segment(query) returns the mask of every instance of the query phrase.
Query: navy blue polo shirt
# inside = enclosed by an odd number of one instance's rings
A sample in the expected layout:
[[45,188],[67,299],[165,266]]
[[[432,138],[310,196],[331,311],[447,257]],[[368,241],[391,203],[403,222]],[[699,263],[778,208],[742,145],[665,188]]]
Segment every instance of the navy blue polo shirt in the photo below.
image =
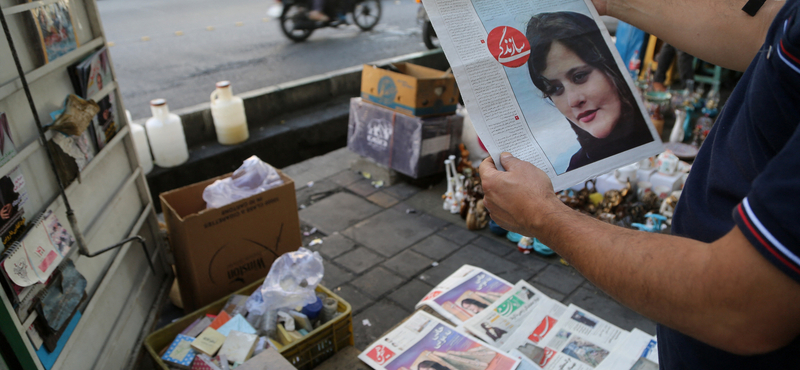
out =
[[[697,156],[677,207],[673,223],[673,234],[711,243],[724,236],[736,225],[760,253],[777,268],[800,283],[800,131],[797,126],[800,121],[800,0],[788,0],[770,27],[765,43],[737,85]],[[767,354],[752,356],[737,356],[707,345],[664,326],[658,326],[659,357],[661,369],[800,369],[800,340],[796,339],[789,346]],[[800,307],[786,307],[798,311]]]

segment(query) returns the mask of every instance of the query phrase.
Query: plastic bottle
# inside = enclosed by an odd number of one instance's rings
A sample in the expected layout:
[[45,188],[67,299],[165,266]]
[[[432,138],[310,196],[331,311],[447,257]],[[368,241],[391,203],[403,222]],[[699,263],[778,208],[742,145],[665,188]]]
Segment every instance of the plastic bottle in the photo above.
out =
[[155,164],[161,167],[172,167],[180,165],[188,160],[189,154],[181,120],[177,115],[170,113],[165,99],[155,99],[150,102],[153,117],[146,121],[146,129],[153,155]]
[[211,111],[219,143],[225,145],[231,145],[241,143],[249,138],[249,133],[242,99],[233,95],[229,80],[216,83],[216,89],[211,95]]
[[130,125],[131,129],[131,133],[138,159],[141,166],[145,174],[149,173],[153,167],[153,161],[145,129],[141,124],[133,123],[130,112],[126,110],[127,121]]

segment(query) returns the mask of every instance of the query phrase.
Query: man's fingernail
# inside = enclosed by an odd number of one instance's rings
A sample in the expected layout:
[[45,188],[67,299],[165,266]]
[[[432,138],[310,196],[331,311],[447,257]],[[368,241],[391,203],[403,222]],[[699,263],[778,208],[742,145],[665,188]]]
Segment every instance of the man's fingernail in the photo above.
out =
[[514,156],[509,152],[502,152],[500,155],[501,158],[509,158]]

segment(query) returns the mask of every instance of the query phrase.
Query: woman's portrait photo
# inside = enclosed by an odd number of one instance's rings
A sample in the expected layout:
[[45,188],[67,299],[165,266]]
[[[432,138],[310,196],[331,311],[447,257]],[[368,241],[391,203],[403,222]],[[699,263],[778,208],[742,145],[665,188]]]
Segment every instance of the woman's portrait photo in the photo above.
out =
[[[500,65],[507,79],[532,140],[531,145],[538,146],[545,158],[537,165],[547,172],[551,169],[558,176],[626,151],[632,157],[638,156],[660,144],[656,130],[648,122],[647,114],[640,106],[628,72],[614,50],[615,47],[604,33],[584,0],[567,0],[556,4],[547,2],[532,2],[517,6],[483,0],[470,0],[489,37],[501,29],[505,40],[513,40],[512,44],[528,53],[525,64],[514,65],[493,55],[499,48],[494,42],[486,47]],[[610,170],[613,164],[603,163]],[[521,137],[516,140],[531,140]]]
[[571,156],[567,171],[653,141],[652,135],[630,89],[620,71],[595,22],[591,17],[573,12],[537,13],[527,24],[526,36],[531,46],[531,53],[527,64],[532,82],[541,93],[543,98],[553,105],[564,117],[566,122],[575,133],[581,148]]

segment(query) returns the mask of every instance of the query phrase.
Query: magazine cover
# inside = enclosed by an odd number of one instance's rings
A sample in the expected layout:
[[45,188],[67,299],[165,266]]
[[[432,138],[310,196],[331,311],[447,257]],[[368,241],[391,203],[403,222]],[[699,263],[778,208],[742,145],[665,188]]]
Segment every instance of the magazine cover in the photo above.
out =
[[25,184],[25,179],[20,168],[16,167],[7,175],[0,178],[0,236],[4,248],[9,246],[19,239],[25,228],[24,205],[28,201],[28,196]]
[[417,304],[416,309],[426,304],[458,326],[472,317],[478,314],[500,298],[505,293],[511,290],[513,286],[504,280],[482,269],[468,265],[464,265],[454,273],[437,286]]
[[84,77],[83,80],[83,98],[88,99],[102,90],[108,84],[113,81],[107,47],[104,47],[86,59],[79,65],[79,69]]
[[506,151],[533,164],[549,175],[557,191],[663,151],[663,145],[648,116],[635,86],[595,9],[588,0],[565,0],[543,1],[514,0],[499,2],[480,0],[423,0],[424,4],[455,76],[476,131],[499,167],[499,153]]
[[4,112],[0,112],[0,167],[4,165],[10,161],[16,154],[16,149],[11,136],[10,129],[10,125],[6,115]]
[[509,291],[487,308],[471,318],[464,323],[464,328],[468,331],[489,344],[505,350],[504,345],[519,330],[523,330],[523,325],[530,314],[539,307],[551,300],[550,298],[523,280],[521,280]]
[[77,48],[79,44],[73,25],[72,17],[69,0],[60,0],[54,3],[35,8],[31,10],[40,39],[44,55],[44,59],[46,63],[52,61],[65,54]]
[[114,92],[111,92],[99,101],[98,104],[100,108],[99,112],[93,120],[93,129],[95,136],[96,146],[98,151],[102,149],[113,137],[117,133]]
[[471,338],[425,312],[419,311],[394,330],[374,343],[359,355],[360,359],[375,369],[397,370],[515,370],[520,361],[500,351]]

